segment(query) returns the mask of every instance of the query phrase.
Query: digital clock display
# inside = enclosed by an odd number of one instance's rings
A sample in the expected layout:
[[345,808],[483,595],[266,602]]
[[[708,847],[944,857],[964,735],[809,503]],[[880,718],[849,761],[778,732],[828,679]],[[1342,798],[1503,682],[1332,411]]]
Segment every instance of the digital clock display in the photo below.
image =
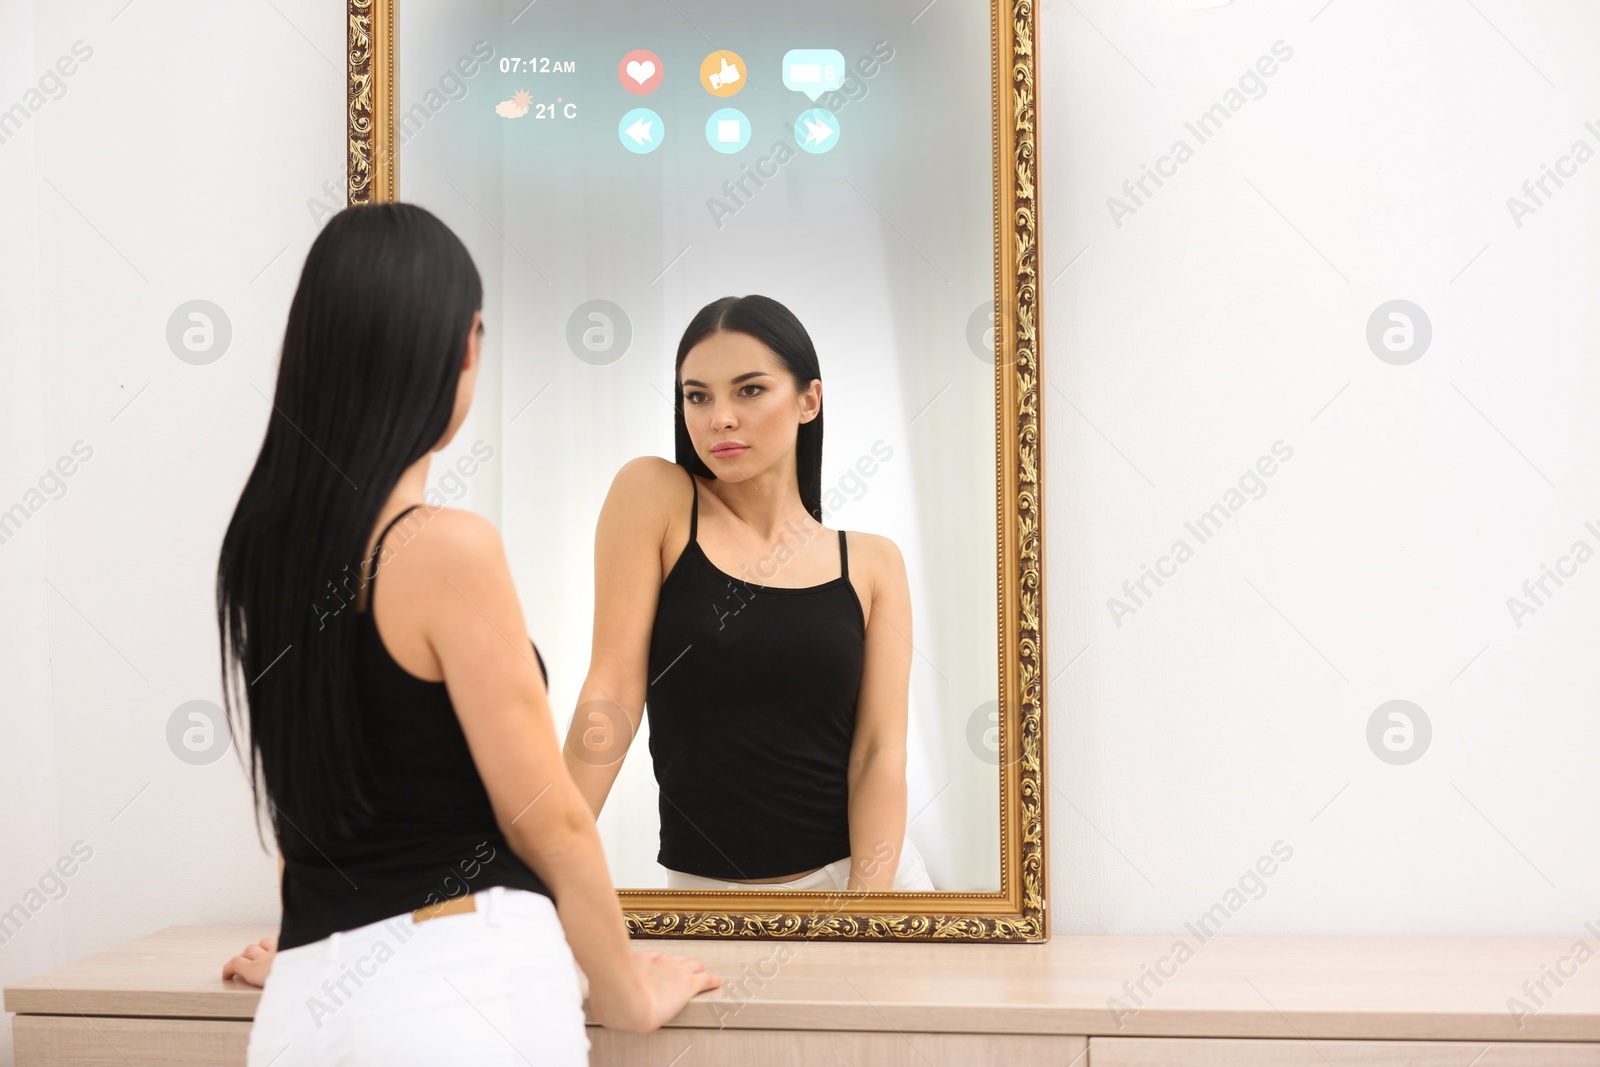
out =
[[576,61],[571,59],[560,59],[549,57],[525,57],[503,56],[499,62],[500,73],[553,74],[577,74]]

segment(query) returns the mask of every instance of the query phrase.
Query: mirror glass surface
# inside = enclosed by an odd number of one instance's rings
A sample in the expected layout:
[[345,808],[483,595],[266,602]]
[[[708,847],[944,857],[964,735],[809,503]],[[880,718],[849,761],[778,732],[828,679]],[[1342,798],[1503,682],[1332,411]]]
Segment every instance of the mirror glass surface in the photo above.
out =
[[[819,357],[826,420],[821,483],[824,526],[890,537],[906,560],[913,615],[907,746],[907,831],[938,891],[984,892],[1000,889],[993,205],[990,7],[967,0],[739,5],[690,0],[403,1],[396,6],[398,197],[433,210],[465,240],[484,278],[485,364],[471,421],[439,462],[479,452],[454,479],[471,487],[463,501],[499,521],[532,637],[546,660],[557,731],[564,737],[589,665],[594,603],[594,535],[600,507],[620,466],[636,456],[674,457],[674,360],[680,336],[699,308],[722,296],[761,293],[783,303],[806,328]],[[666,872],[657,862],[660,798],[651,757],[648,709],[598,821],[614,880],[621,889],[666,889]],[[760,692],[749,694],[753,730],[759,730]]]

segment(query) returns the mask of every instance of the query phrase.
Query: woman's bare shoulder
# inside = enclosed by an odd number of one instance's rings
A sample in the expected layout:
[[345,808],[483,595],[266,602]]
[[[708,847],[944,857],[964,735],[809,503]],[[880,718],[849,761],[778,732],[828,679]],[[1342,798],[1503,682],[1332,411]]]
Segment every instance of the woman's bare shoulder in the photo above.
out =
[[887,536],[859,530],[848,530],[846,533],[853,560],[858,552],[877,562],[891,562],[903,567],[903,558],[897,544]]
[[681,485],[686,479],[684,468],[672,461],[658,455],[641,455],[627,461],[619,468],[613,483],[625,481],[636,486],[675,484]]
[[424,504],[402,513],[384,536],[378,573],[381,577],[379,601],[399,596],[397,603],[408,604],[420,618],[431,618],[439,607],[464,592],[470,597],[496,586],[510,576],[504,544],[498,529],[490,520],[473,512]]
[[401,549],[416,546],[420,551],[414,554],[436,560],[454,555],[479,556],[486,550],[501,550],[503,546],[499,531],[490,520],[474,512],[459,509],[423,504],[406,513],[396,521],[385,541],[385,552],[398,554]]
[[659,456],[645,455],[629,460],[620,467],[613,479],[611,495],[628,505],[630,513],[639,516],[641,507],[662,514],[676,510],[691,490],[684,483],[689,480],[685,469],[678,464]]
[[859,567],[869,578],[873,589],[896,588],[905,588],[907,581],[905,563],[897,544],[888,536],[850,529],[846,532],[850,555],[850,566],[853,571]]

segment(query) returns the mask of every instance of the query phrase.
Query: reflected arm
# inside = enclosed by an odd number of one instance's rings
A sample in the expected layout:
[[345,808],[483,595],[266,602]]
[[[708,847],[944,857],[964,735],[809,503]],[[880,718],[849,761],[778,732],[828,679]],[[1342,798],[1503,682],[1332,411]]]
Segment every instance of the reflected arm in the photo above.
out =
[[670,502],[662,499],[665,488],[674,485],[686,491],[682,469],[658,457],[640,457],[624,465],[617,474],[600,512],[595,538],[595,597],[591,660],[562,752],[567,769],[597,818],[643,719],[647,685],[649,647],[662,576],[661,554]]
[[872,594],[866,633],[865,663],[857,704],[856,726],[849,766],[849,819],[852,863],[849,890],[889,890],[892,886],[904,838],[907,813],[906,760],[909,678],[913,649],[910,593],[903,558],[894,543],[885,537],[856,534],[850,540],[870,551],[852,553],[852,560],[864,555],[870,563]]

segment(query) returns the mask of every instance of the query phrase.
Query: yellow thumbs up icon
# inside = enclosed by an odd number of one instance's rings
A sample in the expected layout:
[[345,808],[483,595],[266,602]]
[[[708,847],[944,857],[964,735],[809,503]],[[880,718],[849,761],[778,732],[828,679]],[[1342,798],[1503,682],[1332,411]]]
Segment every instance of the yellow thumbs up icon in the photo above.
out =
[[729,97],[739,92],[745,84],[747,67],[741,57],[731,51],[717,50],[706,56],[700,67],[700,80],[705,90],[717,97]]

